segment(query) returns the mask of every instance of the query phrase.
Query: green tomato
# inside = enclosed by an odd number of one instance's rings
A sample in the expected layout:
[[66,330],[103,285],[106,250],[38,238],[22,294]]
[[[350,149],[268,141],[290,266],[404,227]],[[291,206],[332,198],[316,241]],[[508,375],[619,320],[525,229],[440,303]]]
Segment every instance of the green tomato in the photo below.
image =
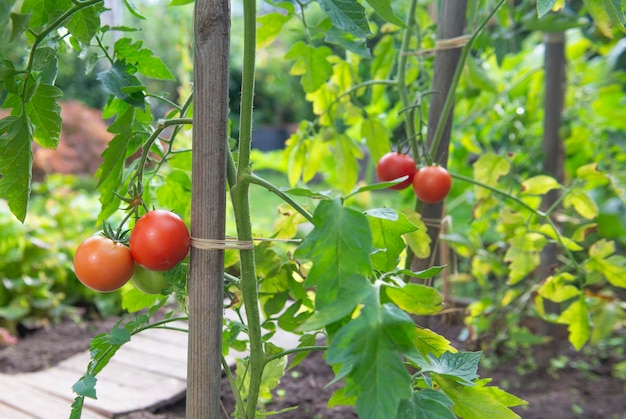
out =
[[131,279],[136,288],[148,294],[161,294],[162,290],[170,287],[170,283],[165,278],[165,272],[152,271],[144,268],[138,264],[136,264],[134,273]]

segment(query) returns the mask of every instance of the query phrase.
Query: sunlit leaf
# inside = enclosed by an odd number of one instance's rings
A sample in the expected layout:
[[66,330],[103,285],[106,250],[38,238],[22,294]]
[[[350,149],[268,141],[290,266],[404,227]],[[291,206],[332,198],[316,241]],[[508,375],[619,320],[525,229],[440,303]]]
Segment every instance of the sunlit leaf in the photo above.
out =
[[561,314],[557,320],[560,323],[568,325],[569,339],[570,343],[579,351],[589,339],[591,334],[590,314],[584,296],[581,296],[569,305]]
[[327,58],[332,52],[327,46],[314,47],[302,41],[299,41],[292,45],[288,52],[285,55],[285,59],[292,60],[296,60],[291,69],[291,74],[302,76],[301,83],[306,93],[315,91],[332,75],[332,66]]
[[578,214],[587,219],[593,219],[597,217],[599,212],[597,205],[584,191],[575,190],[565,196],[563,202],[564,207],[567,208],[573,207]]
[[390,286],[384,287],[384,291],[391,301],[403,310],[408,313],[416,315],[431,315],[443,310],[443,297],[436,289],[422,284],[412,283],[408,283],[402,287],[394,287]]
[[540,175],[527,179],[522,182],[522,193],[532,195],[543,195],[552,190],[561,188],[557,180],[550,176],[544,175]]
[[400,255],[406,246],[404,241],[401,235],[417,230],[416,226],[408,220],[404,214],[388,208],[377,209],[369,210],[365,212],[369,222],[372,234],[374,247],[382,250],[373,254],[371,258],[375,268],[381,271],[390,271],[396,268],[398,265]]
[[[474,163],[473,167],[474,175],[474,179],[479,182],[492,186],[497,186],[499,178],[509,173],[510,169],[510,164],[504,157],[491,153],[485,153]],[[484,188],[478,187],[476,189],[476,199],[483,199],[491,196],[492,192]]]
[[541,296],[555,302],[563,302],[580,295],[580,290],[575,286],[570,283],[576,278],[568,273],[560,273],[553,276],[548,277],[541,285],[538,291]]

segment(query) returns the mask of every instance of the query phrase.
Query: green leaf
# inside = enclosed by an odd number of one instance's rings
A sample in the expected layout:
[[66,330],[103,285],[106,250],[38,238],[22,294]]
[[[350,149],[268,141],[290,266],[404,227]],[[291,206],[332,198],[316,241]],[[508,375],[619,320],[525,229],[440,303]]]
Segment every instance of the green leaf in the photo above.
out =
[[309,45],[303,41],[299,41],[294,44],[285,55],[285,59],[292,60],[296,60],[289,74],[302,76],[301,83],[306,93],[311,93],[317,90],[332,74],[332,66],[326,58],[331,55],[332,51],[327,46],[316,47]]
[[28,28],[30,22],[31,14],[26,14],[10,13],[11,23],[11,33],[9,38],[9,42],[13,42],[23,34]]
[[522,182],[522,193],[532,195],[543,195],[552,190],[561,188],[557,180],[550,176],[544,175],[539,175],[528,179]]
[[615,251],[615,246],[614,242],[602,239],[592,245],[589,250],[589,259],[584,263],[584,268],[591,272],[597,272],[601,274],[613,285],[617,287],[626,288],[626,259],[622,256],[611,256]]
[[284,25],[286,23],[292,18],[294,10],[293,4],[284,2],[280,6],[287,10],[287,13],[275,12],[271,12],[257,17],[257,49],[263,48],[271,44],[281,32]]
[[612,27],[614,22],[619,22],[624,26],[624,12],[615,7],[611,0],[584,0],[583,2],[601,34],[609,38],[613,38]]
[[334,148],[334,163],[337,167],[341,167],[341,171],[335,173],[331,180],[346,194],[350,193],[357,183],[360,167],[358,159],[363,155],[358,144],[345,134],[339,134]]
[[32,100],[26,104],[26,110],[29,120],[34,125],[33,139],[43,147],[52,148],[56,148],[59,142],[62,122],[61,117],[61,107],[56,102],[62,98],[62,91],[54,86],[46,84],[40,84],[35,91]]
[[412,398],[408,400],[402,400],[397,417],[402,418],[437,419],[455,419],[456,417],[450,408],[454,403],[442,392],[426,388],[414,393]]
[[[315,334],[305,334],[301,336],[300,335],[298,348],[314,346],[317,343]],[[305,359],[309,355],[310,351],[302,351],[295,354],[292,359],[289,365],[288,369],[291,370]]]
[[25,220],[31,188],[32,168],[32,136],[28,119],[24,116],[10,116],[0,120],[0,198],[7,199],[10,210],[21,222]]
[[369,276],[371,269],[370,254],[372,250],[372,238],[367,219],[363,214],[355,210],[343,207],[340,199],[335,199],[331,201],[322,201],[317,207],[313,217],[314,229],[304,240],[294,253],[294,257],[311,260],[313,264],[305,281],[306,286],[317,286],[316,307],[320,309],[335,299],[344,282],[350,280],[354,275]]
[[569,340],[576,350],[580,350],[589,339],[591,334],[591,323],[589,310],[584,295],[582,295],[564,310],[558,318],[557,323],[568,324]]
[[402,212],[406,215],[410,222],[411,222],[419,228],[415,231],[404,235],[407,244],[415,255],[420,258],[427,258],[430,254],[430,246],[431,240],[428,234],[428,230],[422,220],[420,214],[412,210],[403,210]]
[[381,157],[391,149],[390,140],[390,136],[387,129],[382,124],[378,118],[371,117],[364,120],[361,127],[361,134],[365,139],[373,161],[379,161]]
[[517,419],[521,417],[508,408],[509,407],[528,404],[525,401],[509,394],[495,387],[486,387],[482,385],[468,386],[459,383],[448,377],[435,375],[434,379],[442,390],[453,402],[452,410],[456,415],[465,419],[482,419],[487,418],[510,419]]
[[405,312],[416,315],[431,315],[439,312],[444,308],[443,301],[443,297],[436,289],[422,284],[412,283],[408,283],[401,288],[389,286],[385,286],[384,290],[389,299]]
[[398,26],[406,28],[406,26],[402,20],[398,18],[391,7],[391,2],[388,0],[366,0],[367,3],[384,19],[388,22]]
[[403,234],[417,230],[416,226],[408,220],[404,214],[388,208],[366,210],[365,215],[367,216],[372,234],[374,247],[381,250],[373,254],[371,259],[375,269],[381,271],[389,271],[393,270],[398,266],[400,254],[405,250],[406,245],[402,238]]
[[477,371],[482,352],[445,352],[438,357],[428,353],[428,364],[422,366],[421,374],[430,373],[448,376],[461,383],[467,386],[474,386],[473,380],[478,378]]
[[97,75],[97,77],[103,84],[105,88],[117,98],[133,106],[145,109],[145,96],[143,92],[144,87],[141,83],[130,71],[134,71],[134,67],[122,61],[116,61],[113,66]]
[[[492,186],[497,186],[499,178],[509,173],[510,169],[510,164],[504,157],[491,153],[487,153],[482,155],[473,165],[474,179],[479,182]],[[478,187],[476,189],[476,197],[478,200],[488,198],[491,196],[492,192],[484,188]]]
[[370,59],[372,56],[371,52],[367,44],[367,39],[363,38],[357,38],[350,34],[335,27],[333,27],[325,32],[325,41],[332,44],[335,44],[346,50],[359,55],[364,58]]
[[313,314],[300,328],[304,331],[311,331],[318,330],[324,327],[340,320],[350,315],[355,309],[360,304],[365,300],[365,298],[373,292],[372,286],[366,278],[357,275],[343,279],[342,283],[343,287],[339,289],[336,299],[335,299]]
[[86,374],[73,385],[72,389],[77,395],[85,397],[89,397],[93,399],[97,399],[95,387],[97,381],[96,377],[90,374]]
[[410,377],[403,364],[399,350],[412,340],[414,324],[408,315],[391,304],[379,305],[378,297],[374,291],[367,299],[360,315],[342,327],[331,341],[327,354],[327,363],[340,367],[335,380],[349,376],[345,395],[357,394],[355,409],[360,418],[365,419],[390,418],[395,417],[402,399],[407,399],[411,396]]
[[72,2],[69,0],[24,0],[21,11],[24,14],[31,13],[30,28],[36,28],[43,27],[60,16],[66,11],[72,7]]
[[398,270],[396,274],[403,275],[407,275],[415,278],[424,279],[428,279],[432,278],[441,272],[447,266],[433,266],[421,271],[416,272],[405,269]]
[[467,67],[470,83],[479,89],[484,90],[490,92],[497,92],[498,88],[497,83],[491,78],[489,74],[478,62],[477,58],[469,57],[467,61]]
[[329,17],[334,26],[341,30],[346,32],[356,37],[366,37],[371,35],[367,18],[365,14],[365,9],[355,0],[315,0]]
[[139,19],[144,20],[145,18],[138,10],[136,6],[129,0],[124,0],[124,3],[126,7],[131,14]]
[[[138,72],[146,76],[157,79],[168,80],[175,80],[174,76],[162,60],[158,57],[154,56],[153,51],[147,48],[141,48],[143,41],[137,41],[133,43],[130,38],[120,38],[115,44],[115,54],[118,60],[135,66]],[[135,86],[144,89],[140,84]]]
[[555,5],[557,1],[558,0],[537,0],[537,5],[536,5],[538,17],[540,18],[542,17],[549,12],[550,12]]
[[100,27],[100,20],[99,15],[101,11],[101,5],[93,7],[84,8],[72,15],[67,27],[70,33],[83,44],[88,45],[95,35]]

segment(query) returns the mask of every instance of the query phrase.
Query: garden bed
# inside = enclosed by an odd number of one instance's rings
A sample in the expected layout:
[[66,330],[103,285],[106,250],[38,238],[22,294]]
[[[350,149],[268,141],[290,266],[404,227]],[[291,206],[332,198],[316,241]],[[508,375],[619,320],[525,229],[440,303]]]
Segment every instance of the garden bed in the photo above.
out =
[[[570,364],[578,363],[579,368],[567,367],[552,371],[532,371],[523,375],[519,373],[519,365],[513,360],[502,363],[488,371],[479,371],[480,375],[492,377],[493,383],[528,401],[530,406],[514,409],[524,419],[560,418],[626,419],[626,388],[624,382],[611,376],[612,365],[616,360],[611,357],[593,362],[580,354],[565,348],[563,353],[571,360]],[[40,370],[59,362],[78,352],[87,350],[90,339],[96,334],[109,331],[117,319],[107,319],[94,321],[74,322],[69,321],[47,327],[29,331],[14,345],[0,349],[0,373],[15,374]],[[341,406],[328,411],[326,403],[336,386],[325,387],[333,377],[332,372],[322,359],[322,352],[312,354],[292,370],[288,371],[275,392],[275,402],[268,406],[268,410],[279,410],[298,405],[299,409],[276,416],[284,419],[329,418],[357,418],[350,408]],[[184,418],[185,403],[184,399],[153,412],[141,410],[121,417],[125,419],[175,419]],[[232,411],[233,403],[227,381],[223,379],[223,402],[226,410]],[[451,339],[457,331],[438,330]]]

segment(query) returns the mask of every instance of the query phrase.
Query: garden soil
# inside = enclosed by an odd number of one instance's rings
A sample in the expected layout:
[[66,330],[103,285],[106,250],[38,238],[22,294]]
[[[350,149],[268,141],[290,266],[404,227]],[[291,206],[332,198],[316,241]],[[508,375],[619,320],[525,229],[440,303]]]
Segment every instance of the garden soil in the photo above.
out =
[[[611,376],[611,364],[620,360],[608,359],[592,363],[582,358],[580,354],[568,350],[566,354],[570,360],[578,361],[582,368],[567,367],[553,371],[537,370],[521,374],[519,361],[502,362],[488,371],[479,371],[479,375],[493,378],[492,383],[528,401],[529,405],[513,409],[524,419],[559,419],[578,418],[601,419],[626,419],[626,383]],[[118,319],[79,321],[69,321],[31,330],[24,330],[23,335],[15,345],[8,347],[0,347],[0,372],[11,374],[41,370],[63,360],[80,351],[87,350],[91,337],[99,333],[108,332]],[[286,419],[309,419],[325,418],[344,419],[357,417],[348,406],[339,406],[329,410],[326,403],[337,385],[326,387],[333,377],[332,371],[325,363],[320,352],[312,353],[300,364],[289,370],[274,393],[275,401],[266,406],[267,410],[279,411],[295,406],[299,408],[274,417]],[[177,402],[154,411],[139,411],[119,417],[123,419],[184,419],[185,398]],[[225,411],[232,412],[234,404],[227,382],[224,377],[222,381],[223,394],[222,399]],[[458,329],[437,331],[453,341]],[[461,350],[460,343],[454,342]]]

